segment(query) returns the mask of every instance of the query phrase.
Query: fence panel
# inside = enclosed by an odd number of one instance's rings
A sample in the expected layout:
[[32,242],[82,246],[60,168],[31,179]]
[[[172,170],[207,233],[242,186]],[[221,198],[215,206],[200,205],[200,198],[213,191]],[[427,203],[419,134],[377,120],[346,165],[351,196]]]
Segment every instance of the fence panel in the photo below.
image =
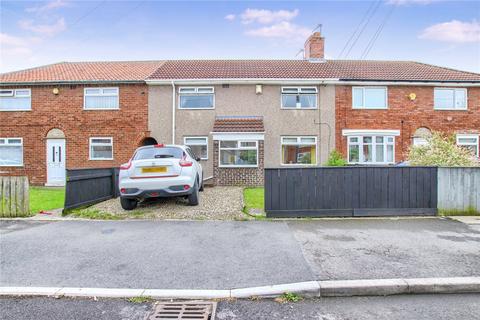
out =
[[403,215],[435,215],[437,211],[437,168],[433,167],[318,167],[314,168],[265,168],[265,209],[268,217],[309,217],[332,216],[380,216]]
[[457,167],[451,167],[447,168],[438,168],[438,208],[441,210],[452,210],[461,211],[474,210],[480,213],[480,168],[476,167],[469,168]]
[[67,169],[67,178],[65,200],[64,210],[71,209],[94,204],[99,202],[118,197],[119,196],[118,183],[118,178],[119,168],[95,168],[93,169]]
[[29,202],[29,187],[28,178],[24,176],[0,176],[0,217],[25,217],[30,215]]

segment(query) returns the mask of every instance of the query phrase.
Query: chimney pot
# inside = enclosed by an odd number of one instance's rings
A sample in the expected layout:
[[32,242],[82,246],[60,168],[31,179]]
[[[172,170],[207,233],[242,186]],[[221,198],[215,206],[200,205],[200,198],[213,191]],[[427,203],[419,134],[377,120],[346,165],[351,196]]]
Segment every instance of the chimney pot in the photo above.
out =
[[325,38],[321,36],[321,32],[314,32],[313,34],[309,36],[304,45],[304,55],[305,59],[310,60],[324,60],[324,44]]

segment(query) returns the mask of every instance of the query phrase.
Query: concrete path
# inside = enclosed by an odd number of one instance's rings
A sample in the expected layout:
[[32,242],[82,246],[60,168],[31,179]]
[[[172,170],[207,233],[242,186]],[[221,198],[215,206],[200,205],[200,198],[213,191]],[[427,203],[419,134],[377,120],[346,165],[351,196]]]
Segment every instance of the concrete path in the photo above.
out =
[[480,233],[465,224],[447,219],[339,219],[341,220],[220,222],[208,221],[60,221],[56,222],[0,221],[0,286],[57,286],[107,288],[198,289],[223,289],[271,285],[316,280],[480,276]]
[[[328,298],[306,300],[296,303],[281,304],[271,300],[252,301],[248,300],[226,301],[219,301],[216,312],[216,320],[269,320],[273,319],[296,320],[309,320],[313,319],[330,320],[345,320],[349,319],[364,320],[418,320],[439,320],[462,319],[476,320],[480,319],[480,295],[468,294],[459,294],[455,295],[421,295],[378,297]],[[137,320],[143,320],[151,312],[154,302],[135,304],[123,299],[102,299],[95,301],[88,299],[20,298],[0,298],[0,314],[12,320],[116,320],[120,319]]]

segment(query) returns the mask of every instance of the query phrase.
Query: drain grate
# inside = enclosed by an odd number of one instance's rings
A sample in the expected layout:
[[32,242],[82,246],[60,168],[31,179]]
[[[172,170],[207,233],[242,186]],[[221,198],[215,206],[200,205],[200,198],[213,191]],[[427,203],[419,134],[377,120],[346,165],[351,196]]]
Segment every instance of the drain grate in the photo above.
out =
[[216,302],[191,301],[193,302],[160,302],[156,304],[152,313],[147,320],[170,320],[174,319],[179,320],[187,320],[185,319],[194,320],[214,320],[214,314],[216,306]]

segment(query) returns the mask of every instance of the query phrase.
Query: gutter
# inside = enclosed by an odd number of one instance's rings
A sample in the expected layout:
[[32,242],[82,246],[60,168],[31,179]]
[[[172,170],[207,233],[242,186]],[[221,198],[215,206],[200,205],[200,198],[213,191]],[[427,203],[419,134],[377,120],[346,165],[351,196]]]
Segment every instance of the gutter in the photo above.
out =
[[23,86],[27,85],[32,86],[58,85],[65,85],[86,84],[143,84],[146,82],[143,80],[120,80],[122,81],[114,80],[102,80],[98,81],[96,80],[86,80],[84,81],[50,81],[28,82],[0,82],[0,87],[13,86]]

